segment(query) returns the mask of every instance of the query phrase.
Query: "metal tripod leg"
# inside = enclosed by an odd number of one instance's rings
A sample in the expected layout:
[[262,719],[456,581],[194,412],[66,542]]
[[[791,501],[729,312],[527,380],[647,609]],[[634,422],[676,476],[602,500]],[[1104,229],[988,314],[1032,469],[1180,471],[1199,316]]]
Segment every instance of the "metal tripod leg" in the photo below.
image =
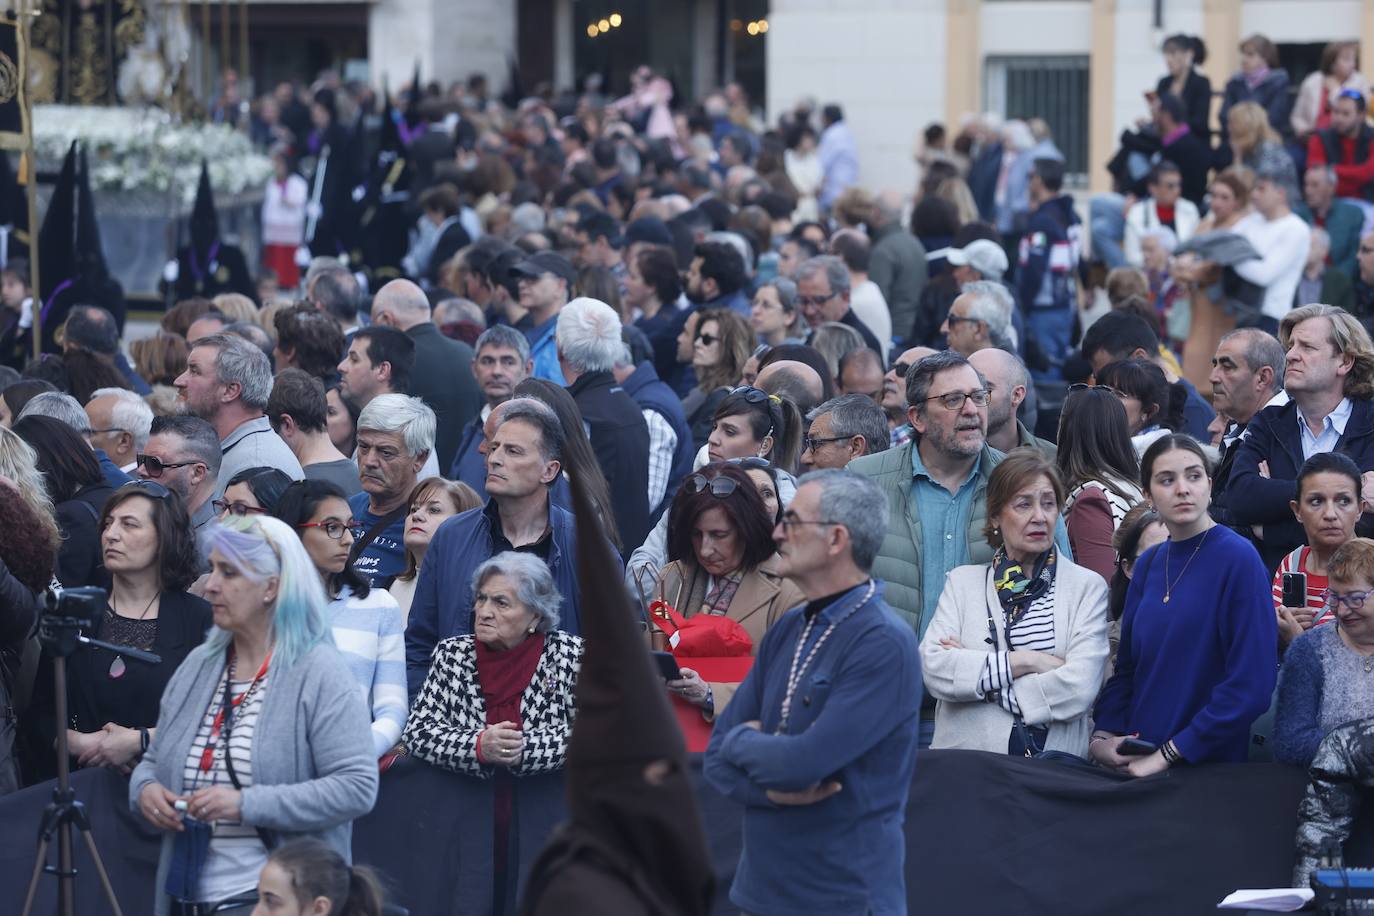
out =
[[[115,916],[124,916],[90,829],[90,823],[83,804],[76,799],[71,789],[54,788],[53,800],[45,809],[39,832],[37,855],[26,898],[22,916],[31,916],[40,876],[49,870],[59,878],[59,900],[66,916],[74,916],[74,883],[76,868],[70,863],[71,833],[73,826],[80,832],[85,842],[108,902]],[[55,833],[63,849],[67,850],[65,869],[61,862],[56,868],[47,866],[47,852]]]

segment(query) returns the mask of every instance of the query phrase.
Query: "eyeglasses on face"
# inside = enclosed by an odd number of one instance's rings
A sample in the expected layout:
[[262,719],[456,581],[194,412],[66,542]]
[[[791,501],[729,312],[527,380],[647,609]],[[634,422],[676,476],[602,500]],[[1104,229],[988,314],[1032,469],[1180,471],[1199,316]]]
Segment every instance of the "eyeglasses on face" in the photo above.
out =
[[251,514],[264,514],[268,511],[263,508],[249,505],[240,501],[230,502],[223,499],[217,499],[211,502],[214,512],[221,515],[227,513],[234,516],[241,517]]
[[806,526],[810,525],[825,526],[829,526],[843,524],[838,522],[827,520],[809,520],[798,518],[789,512],[783,516],[780,523],[786,532],[797,526]]
[[85,434],[88,435],[119,432],[128,432],[124,428],[93,428],[85,430]]
[[696,340],[697,341],[708,347],[713,345],[721,340],[719,336],[702,333],[697,335]]
[[351,519],[346,522],[342,522],[335,519],[330,519],[323,522],[309,523],[303,523],[296,526],[301,529],[312,528],[320,528],[326,536],[332,539],[340,540],[345,531],[356,531],[362,526],[359,522]]
[[832,292],[819,296],[812,296],[798,295],[797,300],[798,304],[803,307],[821,305],[833,299],[837,293]]
[[716,498],[725,498],[732,494],[739,486],[738,482],[732,478],[722,477],[708,478],[701,474],[694,474],[687,479],[686,484],[693,493],[700,493],[709,489],[710,494]]
[[895,377],[899,379],[904,379],[908,373],[913,364],[901,362],[897,362],[892,365],[891,370]]
[[814,451],[820,446],[829,443],[847,441],[850,437],[846,436],[814,437],[808,435],[803,437],[803,451],[808,450]]
[[1323,593],[1323,598],[1327,606],[1338,611],[1343,603],[1350,610],[1358,611],[1363,608],[1368,597],[1374,594],[1374,589],[1363,592],[1354,592],[1343,595],[1337,593],[1328,588]]
[[952,326],[962,322],[975,323],[980,323],[981,320],[976,318],[965,316],[956,315],[951,313],[946,318],[947,323]]
[[205,463],[197,460],[167,463],[152,455],[136,455],[136,464],[145,468],[150,478],[160,478],[165,470],[174,469]]
[[982,407],[988,404],[990,392],[984,388],[966,392],[951,392],[925,398],[926,402],[938,400],[944,408],[950,411],[957,411],[962,409],[966,400],[970,401],[976,406]]

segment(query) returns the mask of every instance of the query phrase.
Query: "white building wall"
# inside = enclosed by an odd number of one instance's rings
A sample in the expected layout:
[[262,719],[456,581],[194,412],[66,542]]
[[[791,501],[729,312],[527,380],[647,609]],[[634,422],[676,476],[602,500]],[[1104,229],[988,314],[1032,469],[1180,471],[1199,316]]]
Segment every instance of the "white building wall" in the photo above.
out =
[[418,60],[423,81],[437,80],[444,84],[478,71],[485,73],[493,92],[500,93],[505,86],[508,72],[507,58],[516,56],[516,3],[512,0],[376,0],[369,13],[369,65],[371,82],[380,86],[384,80],[393,91],[411,80]]
[[1143,92],[1154,89],[1157,82],[1166,72],[1162,51],[1163,40],[1169,35],[1180,33],[1200,36],[1204,30],[1202,0],[1176,0],[1165,5],[1161,30],[1154,28],[1154,0],[1118,0],[1116,18],[1116,41],[1112,50],[1114,62],[1112,137],[1118,137],[1123,130],[1134,126],[1136,119],[1149,116]]
[[943,120],[946,53],[966,53],[966,49],[945,48],[945,0],[772,0],[767,47],[768,88],[767,107],[770,121],[804,97],[813,97],[821,105],[834,101],[843,107],[859,148],[861,183],[870,188],[913,190],[916,176],[913,154],[915,139],[926,123]]
[[981,52],[984,57],[991,55],[1035,55],[1088,54],[1091,50],[1091,8],[1088,0],[1004,0],[982,5],[980,20]]
[[1277,43],[1326,42],[1331,40],[1357,38],[1361,31],[1361,0],[1243,0],[1241,8],[1241,36],[1257,33],[1264,34]]

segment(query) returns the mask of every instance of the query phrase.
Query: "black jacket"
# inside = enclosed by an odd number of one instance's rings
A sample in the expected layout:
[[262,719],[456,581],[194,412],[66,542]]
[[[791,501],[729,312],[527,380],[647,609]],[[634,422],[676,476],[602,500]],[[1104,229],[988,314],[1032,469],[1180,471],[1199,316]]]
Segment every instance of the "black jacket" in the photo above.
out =
[[[1304,530],[1294,517],[1289,504],[1295,497],[1295,483],[1298,471],[1304,462],[1296,403],[1291,401],[1284,405],[1265,408],[1250,421],[1243,441],[1237,452],[1226,488],[1225,499],[1233,524],[1245,526],[1262,525],[1263,537],[1262,556],[1270,569],[1275,569],[1282,557],[1306,541]],[[1349,456],[1362,471],[1374,470],[1374,402],[1352,398],[1352,411],[1343,434],[1334,449]],[[1269,478],[1259,475],[1260,461],[1268,462]],[[1356,529],[1364,537],[1366,525],[1362,522]]]
[[435,411],[437,421],[435,446],[437,463],[442,470],[452,466],[465,425],[480,412],[482,404],[482,395],[472,371],[474,353],[469,344],[443,336],[432,322],[424,322],[405,331],[415,344],[411,386],[411,394],[420,398]]
[[101,482],[83,487],[70,499],[57,504],[55,515],[63,540],[59,549],[55,575],[63,587],[102,586],[106,584],[100,552],[99,518],[106,501],[113,491],[102,477]]
[[[1212,90],[1209,78],[1193,68],[1185,81],[1183,92],[1179,97],[1186,111],[1186,120],[1193,134],[1202,140],[1205,145],[1210,145],[1210,129],[1209,125]],[[1166,74],[1157,84],[1156,91],[1160,96],[1170,92],[1172,77]]]
[[11,574],[3,559],[0,559],[0,666],[4,666],[0,673],[0,797],[14,791],[20,785],[16,741],[16,722],[11,711],[15,693],[14,687],[20,672],[24,647],[41,611],[41,598]]
[[608,484],[612,506],[622,543],[627,550],[643,542],[649,531],[648,480],[647,458],[649,447],[648,429],[640,408],[607,370],[582,374],[567,390],[572,396],[588,429],[592,448]]
[[436,242],[425,275],[431,286],[438,286],[440,268],[460,250],[471,244],[471,237],[456,217],[444,230]]

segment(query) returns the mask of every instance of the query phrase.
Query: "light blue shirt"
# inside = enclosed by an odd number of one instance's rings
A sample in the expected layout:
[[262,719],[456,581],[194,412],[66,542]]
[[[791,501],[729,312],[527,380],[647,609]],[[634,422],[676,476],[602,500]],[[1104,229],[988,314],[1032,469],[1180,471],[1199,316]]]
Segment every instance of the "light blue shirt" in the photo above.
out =
[[557,315],[555,315],[542,325],[530,329],[525,332],[530,342],[530,357],[533,362],[533,376],[553,382],[563,388],[567,384],[558,361],[556,341]]
[[1353,411],[1353,405],[1349,398],[1343,398],[1339,404],[1323,419],[1320,433],[1314,436],[1300,406],[1297,410],[1304,461],[1315,454],[1333,452],[1339,440],[1344,434],[1347,423]]
[[[981,453],[956,491],[952,493],[931,478],[922,460],[918,446],[912,448],[912,495],[922,527],[922,601],[919,636],[923,637],[937,607],[947,573],[959,566],[971,563],[968,540],[968,530],[982,457]],[[1061,513],[1056,523],[1055,543],[1062,556],[1073,559],[1066,527]]]

